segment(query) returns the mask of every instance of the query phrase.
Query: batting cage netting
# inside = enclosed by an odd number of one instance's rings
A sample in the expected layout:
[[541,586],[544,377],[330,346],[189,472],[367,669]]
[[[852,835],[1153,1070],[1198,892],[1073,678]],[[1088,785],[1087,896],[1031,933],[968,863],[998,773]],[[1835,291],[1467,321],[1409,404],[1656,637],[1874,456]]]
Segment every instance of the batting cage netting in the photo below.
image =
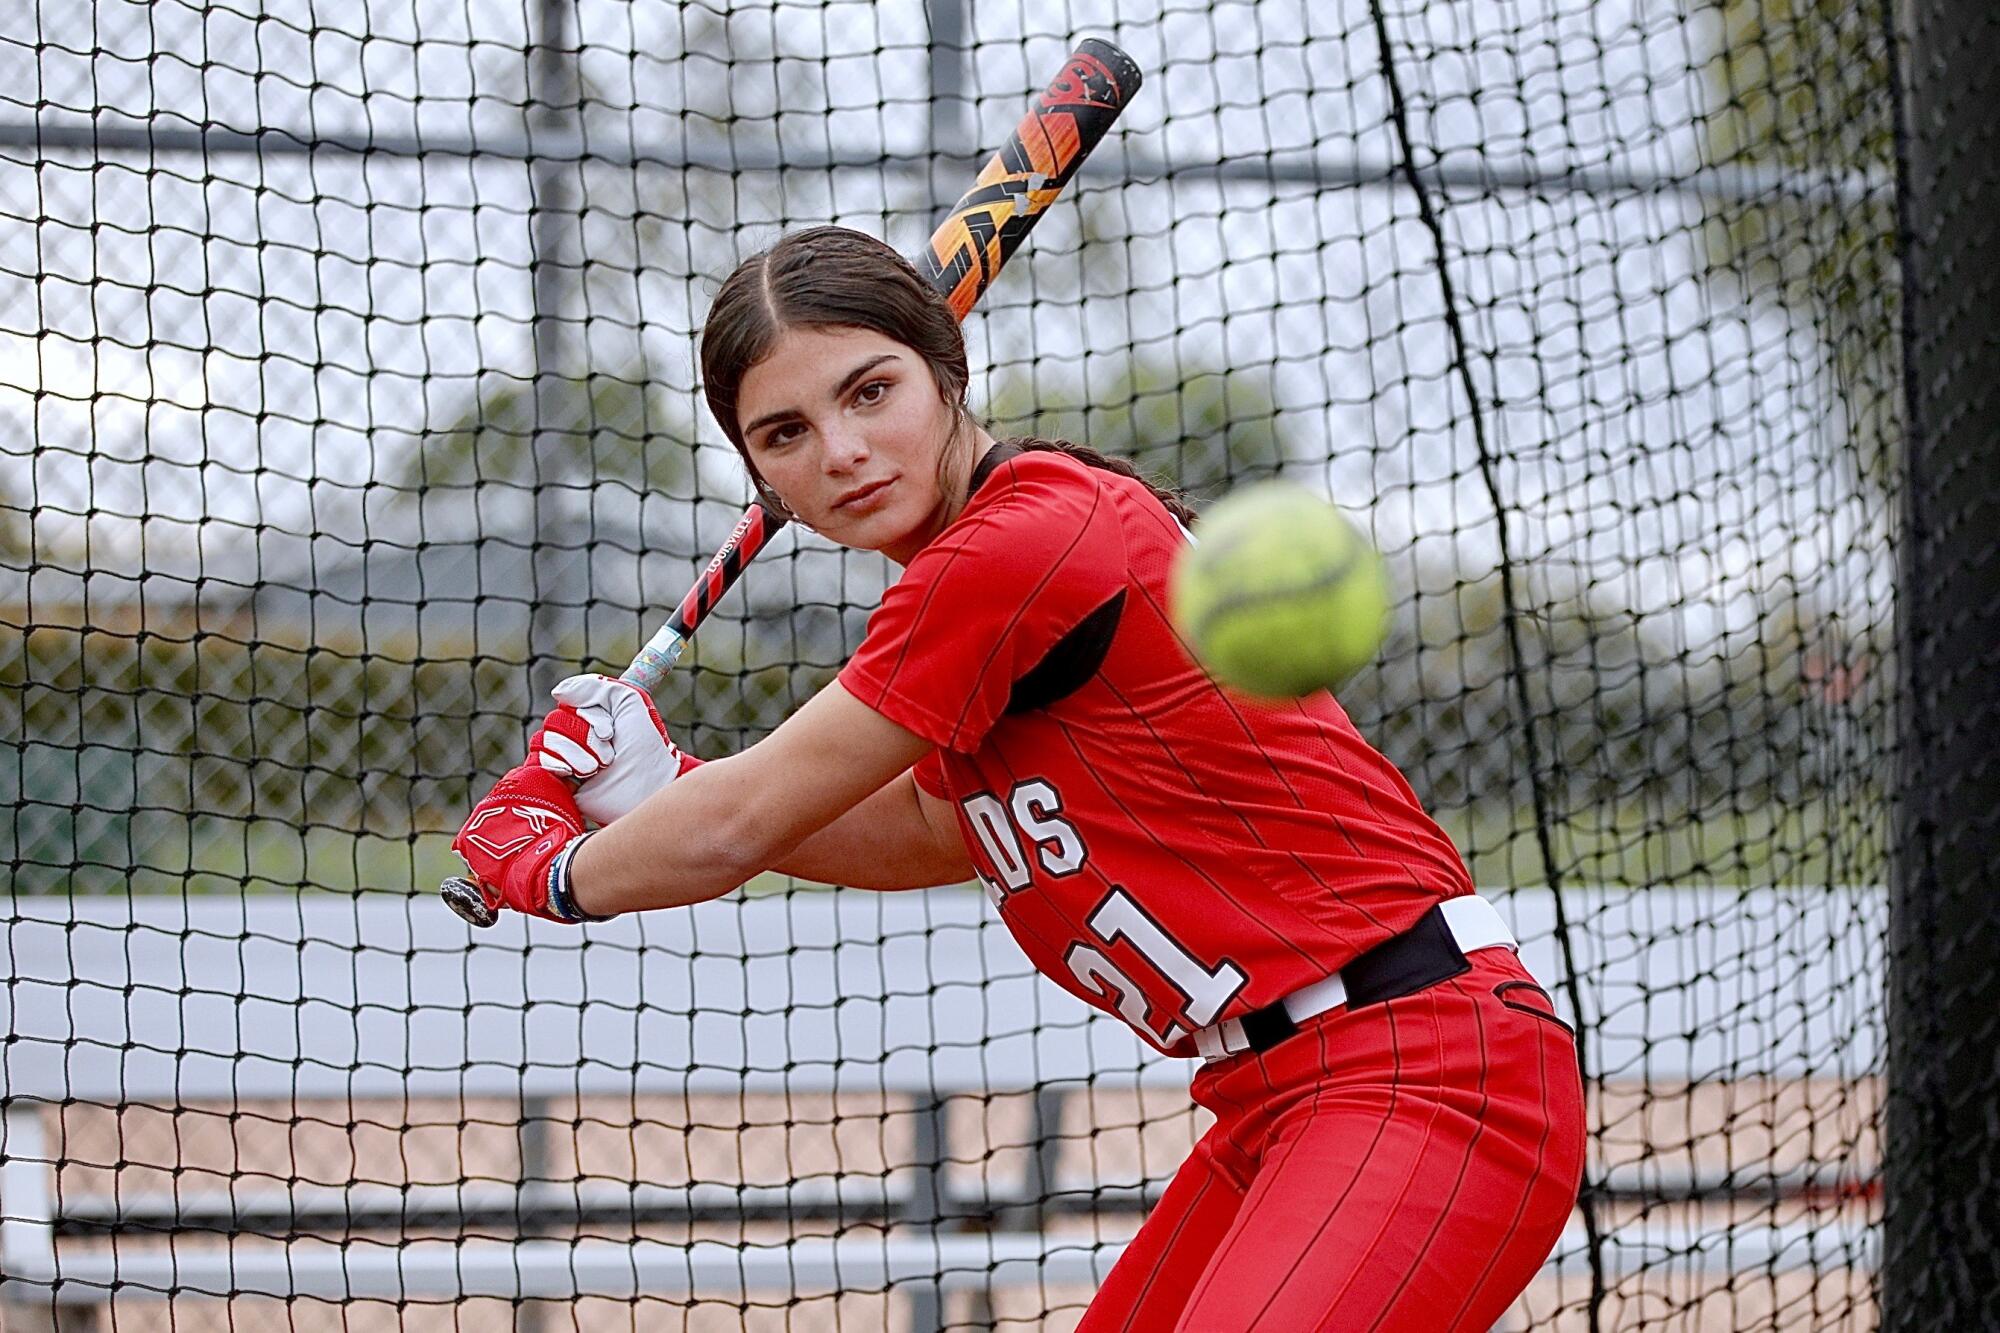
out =
[[[1176,1062],[1035,975],[976,886],[887,895],[764,876],[719,901],[572,929],[516,917],[475,933],[436,897],[464,812],[519,755],[558,678],[621,667],[678,601],[752,495],[742,465],[702,405],[692,344],[720,278],[792,227],[838,221],[914,253],[1082,35],[1131,53],[1146,86],[965,325],[981,418],[1122,454],[1202,503],[1272,474],[1330,495],[1384,552],[1396,595],[1387,645],[1339,699],[1450,833],[1580,1040],[1591,1134],[1582,1201],[1504,1329],[1867,1329],[1882,1321],[1887,938],[1899,749],[1896,603],[1905,431],[1896,94],[1941,68],[1909,61],[1885,0],[1280,0],[1179,4],[844,0],[219,5],[98,1],[0,11],[0,721],[8,802],[0,1310],[18,1328],[1069,1328],[1204,1124]],[[659,704],[686,749],[717,758],[764,737],[847,661],[895,567],[792,526],[702,626]]]

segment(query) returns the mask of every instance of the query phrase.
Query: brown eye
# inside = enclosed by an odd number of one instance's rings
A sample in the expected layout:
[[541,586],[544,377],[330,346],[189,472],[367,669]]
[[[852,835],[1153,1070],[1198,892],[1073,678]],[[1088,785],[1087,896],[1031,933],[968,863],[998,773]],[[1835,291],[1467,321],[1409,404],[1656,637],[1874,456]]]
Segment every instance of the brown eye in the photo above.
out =
[[855,400],[860,405],[872,405],[881,401],[886,395],[890,386],[888,380],[874,380],[863,385],[856,391]]

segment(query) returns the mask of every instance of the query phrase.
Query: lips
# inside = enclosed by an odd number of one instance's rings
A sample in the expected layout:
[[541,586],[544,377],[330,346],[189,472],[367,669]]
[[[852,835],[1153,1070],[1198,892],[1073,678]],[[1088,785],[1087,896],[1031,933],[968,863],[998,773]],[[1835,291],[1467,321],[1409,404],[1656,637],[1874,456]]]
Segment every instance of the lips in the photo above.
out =
[[891,478],[862,486],[845,494],[834,503],[833,508],[837,510],[847,509],[856,506],[866,506],[869,501],[891,485],[894,479]]

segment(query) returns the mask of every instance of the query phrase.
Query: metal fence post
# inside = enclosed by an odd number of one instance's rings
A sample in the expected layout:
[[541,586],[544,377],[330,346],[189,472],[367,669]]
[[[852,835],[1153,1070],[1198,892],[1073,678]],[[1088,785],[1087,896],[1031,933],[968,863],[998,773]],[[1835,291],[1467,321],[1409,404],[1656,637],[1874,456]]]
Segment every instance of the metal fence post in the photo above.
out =
[[55,1328],[54,1166],[46,1144],[38,1103],[9,1100],[0,1114],[0,1284],[5,1284],[5,1298],[0,1300],[0,1319],[9,1333],[52,1333]]
[[[522,1239],[549,1235],[554,1229],[533,1213],[534,1202],[542,1192],[538,1186],[549,1178],[551,1172],[549,1135],[550,1098],[524,1095],[521,1102],[519,1128],[520,1177],[515,1199],[518,1234]],[[544,1303],[525,1298],[516,1309],[515,1333],[541,1333],[547,1324]]]
[[[913,1092],[911,1188],[900,1221],[912,1231],[936,1237],[950,1222],[943,1168],[948,1155],[944,1094],[933,1086]],[[936,1333],[943,1325],[942,1290],[939,1280],[913,1279],[900,1285],[910,1333]]]
[[[583,440],[590,440],[589,378],[566,364],[569,340],[565,323],[582,270],[573,279],[563,268],[563,237],[576,234],[577,201],[572,197],[567,174],[584,170],[582,164],[539,154],[531,160],[533,403],[533,549],[530,563],[535,579],[529,644],[530,686],[537,698],[572,668],[564,660],[563,636],[582,622],[589,584],[588,572],[575,567],[589,557],[584,549],[562,550],[564,544],[578,545],[572,526],[572,487],[596,480],[590,458],[577,459],[568,426],[576,425]],[[577,49],[570,36],[570,12],[575,0],[542,0],[530,47],[529,141],[532,150],[539,139],[581,132],[581,90]]]

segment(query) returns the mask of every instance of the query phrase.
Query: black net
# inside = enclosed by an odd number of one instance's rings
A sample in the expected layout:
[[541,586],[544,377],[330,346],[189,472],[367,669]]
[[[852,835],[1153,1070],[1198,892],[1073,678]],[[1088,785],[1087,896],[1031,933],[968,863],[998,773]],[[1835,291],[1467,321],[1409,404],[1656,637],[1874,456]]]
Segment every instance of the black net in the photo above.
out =
[[[464,810],[518,754],[552,681],[584,667],[617,670],[679,599],[751,494],[696,390],[690,340],[722,275],[790,227],[836,220],[914,252],[1081,34],[1108,36],[1147,72],[1140,98],[967,323],[976,406],[996,427],[1082,438],[1206,499],[1274,473],[1332,495],[1385,552],[1398,593],[1388,646],[1340,698],[1425,798],[1582,1034],[1592,1151],[1577,1219],[1504,1328],[1867,1328],[1877,1323],[1886,925],[1903,386],[1890,16],[1877,0],[1439,4],[1434,0],[1263,0],[1127,15],[1111,4],[447,2],[366,8],[101,3],[0,14],[0,689],[10,882],[0,1299],[114,1327],[656,1327],[1068,1327],[1199,1129],[1184,1070],[1035,978],[975,888],[886,897],[762,877],[737,898],[570,932],[515,922],[474,937],[433,895]],[[894,567],[787,529],[701,630],[660,705],[685,747],[715,757],[764,736],[846,660]]]

